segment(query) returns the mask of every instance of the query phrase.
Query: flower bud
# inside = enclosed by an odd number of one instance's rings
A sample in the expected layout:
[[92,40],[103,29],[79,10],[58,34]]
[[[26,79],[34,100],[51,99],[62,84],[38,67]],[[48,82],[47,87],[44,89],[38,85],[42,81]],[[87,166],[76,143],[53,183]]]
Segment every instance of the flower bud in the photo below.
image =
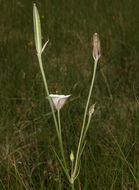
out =
[[41,54],[42,48],[42,43],[41,28],[40,17],[38,11],[38,10],[35,3],[33,5],[33,15],[34,29],[35,42],[37,53],[37,54]]
[[71,162],[75,161],[74,160],[74,156],[73,151],[71,151],[70,158]]
[[93,38],[93,57],[96,62],[100,57],[101,56],[100,51],[100,44],[99,35],[96,33],[94,33]]
[[89,116],[91,117],[95,110],[95,107],[96,103],[92,105],[89,109]]

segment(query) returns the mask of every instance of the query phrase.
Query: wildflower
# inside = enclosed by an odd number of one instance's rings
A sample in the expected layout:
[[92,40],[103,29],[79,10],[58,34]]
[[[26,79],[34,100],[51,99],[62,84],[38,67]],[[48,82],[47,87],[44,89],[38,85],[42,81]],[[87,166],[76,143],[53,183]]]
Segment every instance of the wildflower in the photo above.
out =
[[100,51],[100,44],[99,35],[96,33],[94,33],[93,38],[93,57],[96,62],[100,57],[101,56]]
[[42,14],[41,19],[44,19],[44,16]]
[[54,107],[58,110],[60,110],[64,105],[66,101],[70,96],[71,95],[56,95],[58,94],[53,95],[55,94],[51,94],[49,95],[53,103]]

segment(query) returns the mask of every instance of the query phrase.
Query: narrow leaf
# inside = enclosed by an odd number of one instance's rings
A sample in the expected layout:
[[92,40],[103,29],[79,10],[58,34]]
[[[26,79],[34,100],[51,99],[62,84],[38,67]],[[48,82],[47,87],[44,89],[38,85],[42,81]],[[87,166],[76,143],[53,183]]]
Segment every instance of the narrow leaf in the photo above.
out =
[[56,152],[52,146],[52,149],[54,152],[60,164],[64,171],[66,175],[70,182],[70,177],[68,173],[61,160]]
[[49,39],[48,39],[45,44],[44,44],[42,49],[41,52],[42,54],[49,41]]

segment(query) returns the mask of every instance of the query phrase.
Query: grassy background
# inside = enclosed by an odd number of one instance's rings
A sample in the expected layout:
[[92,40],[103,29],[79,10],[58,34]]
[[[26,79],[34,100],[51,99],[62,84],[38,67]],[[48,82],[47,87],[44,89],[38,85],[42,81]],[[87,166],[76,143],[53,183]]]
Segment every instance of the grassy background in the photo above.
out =
[[[65,153],[68,161],[71,148],[75,152],[81,128],[84,109],[93,69],[92,48],[91,40],[94,32],[100,33],[102,55],[99,64],[91,101],[91,104],[97,102],[96,109],[87,136],[87,141],[86,148],[82,157],[82,165],[79,178],[76,182],[76,189],[83,190],[136,190],[139,185],[139,114],[138,110],[139,106],[139,58],[138,54],[139,50],[139,24],[138,20],[139,16],[139,7],[138,0],[75,0],[40,0],[36,1],[41,18],[43,38],[43,43],[49,38],[50,42],[43,55],[43,62],[49,87],[50,93],[68,94],[72,95],[68,103],[64,106],[62,114],[62,129],[64,141]],[[48,102],[47,101],[36,55],[34,44],[32,12],[32,1],[28,0],[7,0],[4,2],[1,0],[0,5],[1,9],[0,14],[0,103],[0,190],[38,190],[71,189],[64,176],[52,150],[53,145],[58,151],[57,138]]]

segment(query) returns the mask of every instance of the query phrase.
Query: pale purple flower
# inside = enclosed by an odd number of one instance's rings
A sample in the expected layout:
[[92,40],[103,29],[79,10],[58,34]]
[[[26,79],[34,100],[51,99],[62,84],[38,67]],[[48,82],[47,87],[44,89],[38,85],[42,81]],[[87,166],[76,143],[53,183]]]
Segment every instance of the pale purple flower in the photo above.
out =
[[71,95],[61,95],[55,94],[51,94],[49,95],[52,101],[54,106],[56,109],[56,110],[60,110],[64,105],[66,101]]

